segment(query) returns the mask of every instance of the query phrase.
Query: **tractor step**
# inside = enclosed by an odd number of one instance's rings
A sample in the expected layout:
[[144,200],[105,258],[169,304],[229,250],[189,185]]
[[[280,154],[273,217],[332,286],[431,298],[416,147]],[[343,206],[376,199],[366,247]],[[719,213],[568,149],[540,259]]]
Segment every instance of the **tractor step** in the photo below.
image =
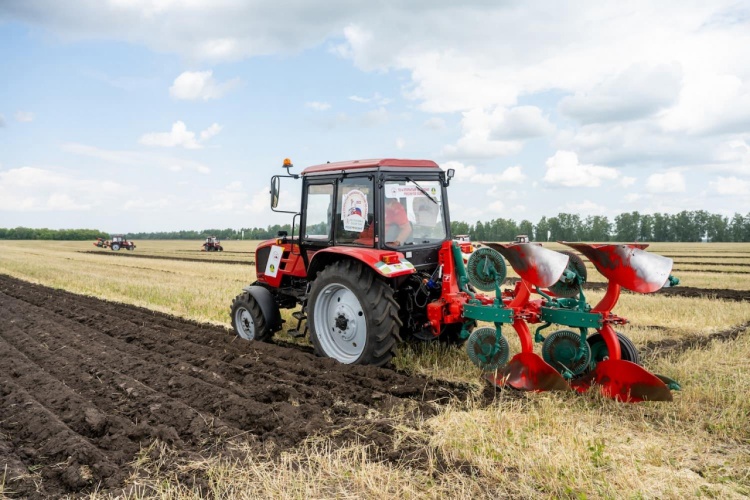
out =
[[293,317],[299,321],[302,321],[307,319],[307,317],[304,313],[303,311],[294,311],[292,314]]
[[294,329],[295,330],[288,330],[286,331],[287,335],[293,338],[300,338],[305,336],[306,335],[306,331],[302,331]]

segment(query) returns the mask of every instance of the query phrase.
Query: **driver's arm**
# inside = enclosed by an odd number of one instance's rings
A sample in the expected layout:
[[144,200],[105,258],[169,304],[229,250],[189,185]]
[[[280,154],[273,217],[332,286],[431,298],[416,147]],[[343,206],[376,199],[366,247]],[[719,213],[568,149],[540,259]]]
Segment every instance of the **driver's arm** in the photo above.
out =
[[399,246],[403,244],[410,235],[412,230],[410,223],[409,223],[407,214],[403,206],[399,203],[394,203],[393,207],[392,222],[398,226],[399,232],[396,238],[392,243],[395,246]]

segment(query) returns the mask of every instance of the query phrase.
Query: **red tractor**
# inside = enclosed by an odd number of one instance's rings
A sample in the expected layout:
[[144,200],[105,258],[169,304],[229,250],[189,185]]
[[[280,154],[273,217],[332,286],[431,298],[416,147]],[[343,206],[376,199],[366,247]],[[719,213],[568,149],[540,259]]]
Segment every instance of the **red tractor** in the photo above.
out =
[[97,238],[97,241],[93,243],[95,247],[102,248],[109,248],[114,251],[118,251],[122,248],[132,251],[136,248],[135,243],[126,239],[123,235],[113,235],[111,240],[106,240],[102,238]]
[[219,251],[223,251],[223,248],[219,240],[216,236],[211,236],[206,238],[206,240],[202,246],[202,251],[210,252]]
[[[277,238],[260,243],[256,251],[257,281],[243,289],[230,306],[233,329],[244,339],[267,341],[284,326],[279,309],[302,308],[292,314],[298,325],[287,333],[296,337],[308,334],[316,353],[349,364],[385,365],[392,359],[397,341],[407,338],[465,343],[469,358],[486,372],[493,383],[529,390],[586,390],[595,385],[612,398],[631,401],[672,399],[670,389],[679,387],[670,379],[654,375],[641,367],[633,343],[612,328],[628,321],[611,313],[622,286],[644,294],[678,282],[671,275],[672,260],[645,252],[642,245],[574,245],[611,281],[607,296],[594,309],[586,303],[582,287],[586,279],[586,267],[574,252],[556,252],[525,241],[485,246],[472,252],[471,243],[452,241],[446,191],[455,171],[443,171],[434,161],[381,159],[328,163],[307,168],[300,174],[290,174],[291,161],[283,161],[288,174],[271,177],[271,207],[277,213],[281,178],[302,179],[301,209],[293,213],[292,236],[281,231]],[[503,327],[513,327],[521,342],[522,352],[511,358]],[[521,277],[512,290],[500,290],[506,276],[506,258]],[[569,327],[543,336],[540,332],[554,323]],[[534,342],[542,343],[541,356],[533,352]],[[541,323],[532,337],[528,324]],[[478,320],[495,326],[478,328]],[[464,253],[472,253],[465,265]]]
[[110,249],[114,251],[118,251],[122,248],[131,251],[135,249],[136,247],[135,243],[126,239],[124,235],[113,235],[111,240],[109,244]]

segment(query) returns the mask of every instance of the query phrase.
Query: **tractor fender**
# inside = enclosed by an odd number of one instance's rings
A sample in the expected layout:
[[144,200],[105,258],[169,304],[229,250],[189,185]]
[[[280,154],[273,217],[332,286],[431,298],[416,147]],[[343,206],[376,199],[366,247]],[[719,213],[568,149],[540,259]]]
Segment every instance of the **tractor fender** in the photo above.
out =
[[314,279],[318,272],[333,262],[344,259],[352,259],[363,263],[380,275],[389,278],[394,278],[409,275],[416,272],[414,265],[406,259],[403,253],[395,251],[370,248],[342,247],[331,247],[315,252],[308,267],[308,279]]
[[243,291],[247,291],[256,301],[258,304],[271,332],[275,332],[281,330],[282,324],[279,308],[271,292],[263,286],[254,285],[250,285],[243,288]]

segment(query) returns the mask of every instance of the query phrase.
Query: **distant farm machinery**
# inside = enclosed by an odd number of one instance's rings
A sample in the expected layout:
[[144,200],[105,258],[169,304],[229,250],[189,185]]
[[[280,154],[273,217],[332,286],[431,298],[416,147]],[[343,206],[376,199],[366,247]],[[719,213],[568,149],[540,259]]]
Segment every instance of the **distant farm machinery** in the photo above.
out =
[[219,240],[216,236],[211,236],[206,238],[206,240],[202,246],[202,251],[210,252],[219,251],[223,251],[223,247]]
[[123,235],[113,235],[111,240],[107,240],[103,238],[97,238],[93,245],[99,248],[109,248],[114,251],[118,251],[122,248],[128,250],[134,250],[136,246],[134,242],[126,239]]

